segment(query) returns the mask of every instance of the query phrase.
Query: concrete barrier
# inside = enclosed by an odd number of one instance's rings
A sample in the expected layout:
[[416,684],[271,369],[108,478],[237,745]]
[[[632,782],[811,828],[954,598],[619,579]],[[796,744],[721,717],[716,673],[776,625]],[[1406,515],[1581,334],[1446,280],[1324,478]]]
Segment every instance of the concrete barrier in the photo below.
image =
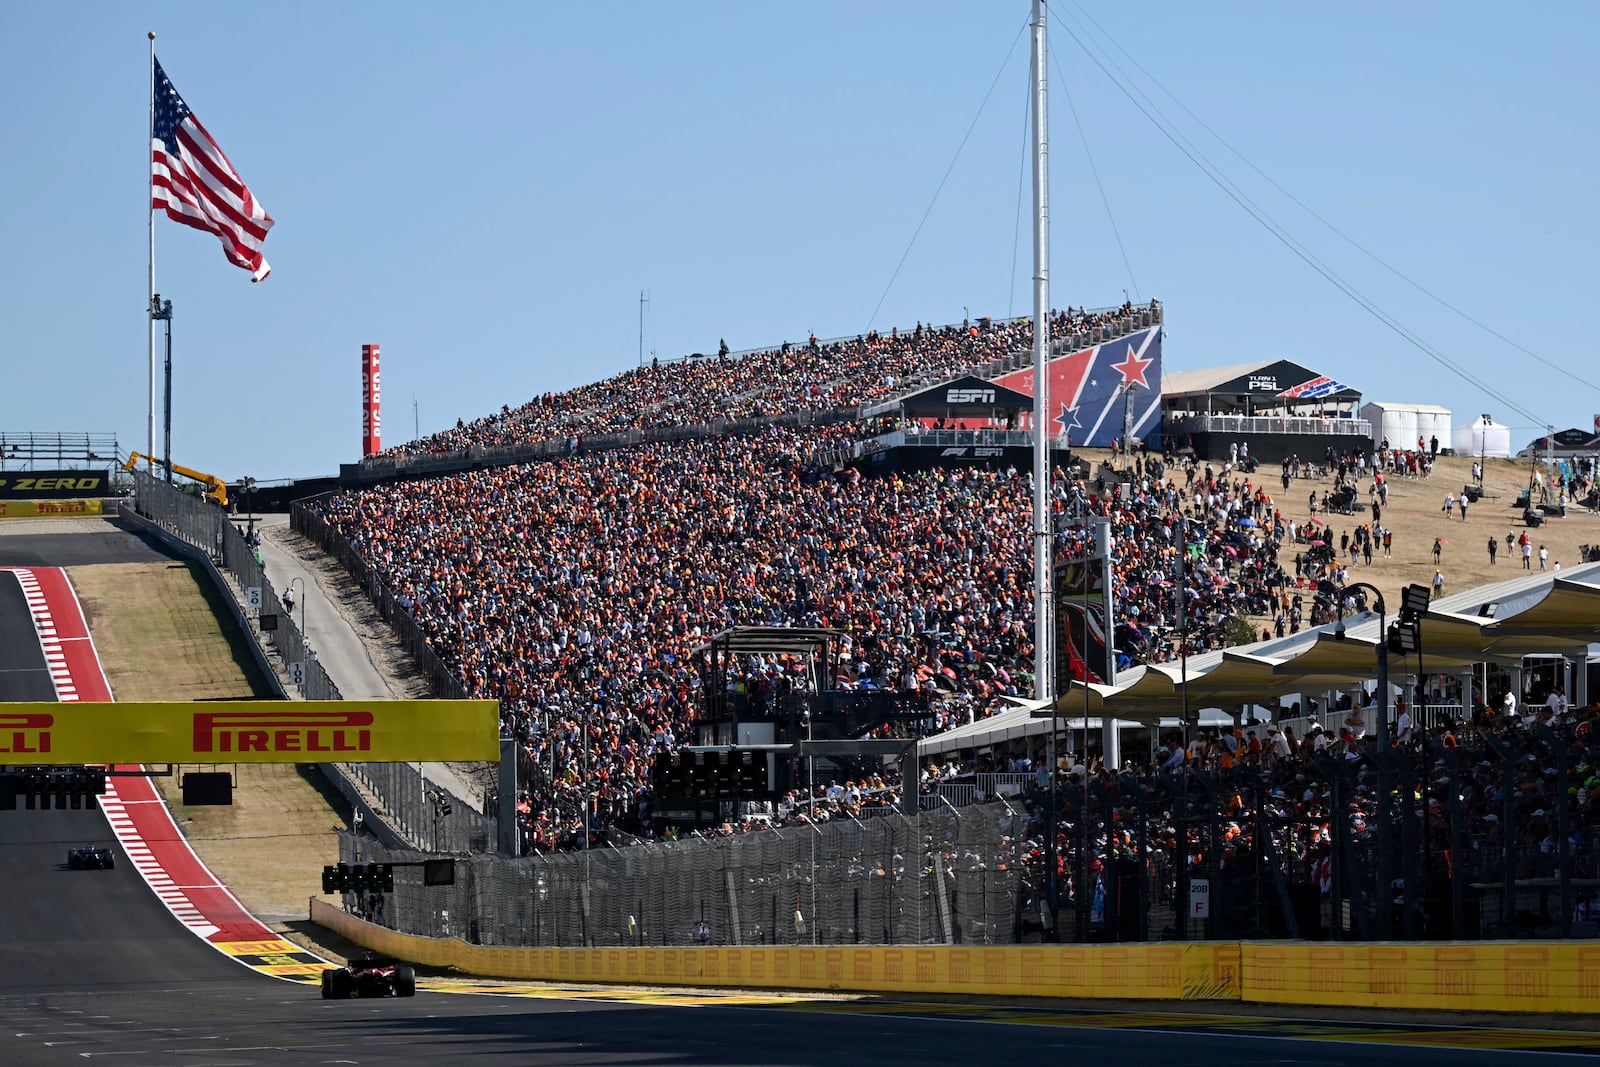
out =
[[1394,944],[1251,942],[1154,943],[1121,945],[939,946],[863,947],[825,946],[556,949],[493,947],[402,934],[356,918],[316,898],[310,898],[311,920],[374,952],[474,976],[543,981],[930,994],[1030,996],[1076,999],[1178,1000],[1488,1012],[1600,1013],[1600,945],[1571,942],[1419,943]]
[[1239,999],[1238,944],[1159,943],[1117,946],[916,946],[884,947],[820,946],[555,949],[477,946],[454,939],[433,939],[401,934],[361,920],[312,897],[310,919],[378,953],[477,976],[537,980],[808,990],[1139,999]]
[[1553,1012],[1593,1014],[1600,1011],[1600,945],[1580,942],[1509,942],[1487,942],[1353,944],[1255,943],[1241,945],[1243,999],[1252,1002],[1507,1012]]

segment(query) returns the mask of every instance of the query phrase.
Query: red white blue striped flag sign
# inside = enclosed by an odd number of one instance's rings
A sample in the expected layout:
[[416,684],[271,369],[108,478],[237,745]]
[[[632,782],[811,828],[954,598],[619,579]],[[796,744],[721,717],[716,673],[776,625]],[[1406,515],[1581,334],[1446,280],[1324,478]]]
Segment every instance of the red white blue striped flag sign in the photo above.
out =
[[235,265],[251,271],[253,282],[267,277],[271,268],[262,256],[262,243],[274,222],[241,179],[219,146],[177,93],[157,61],[154,68],[154,110],[152,138],[152,210],[163,208],[172,221],[215,234],[222,242],[226,256]]

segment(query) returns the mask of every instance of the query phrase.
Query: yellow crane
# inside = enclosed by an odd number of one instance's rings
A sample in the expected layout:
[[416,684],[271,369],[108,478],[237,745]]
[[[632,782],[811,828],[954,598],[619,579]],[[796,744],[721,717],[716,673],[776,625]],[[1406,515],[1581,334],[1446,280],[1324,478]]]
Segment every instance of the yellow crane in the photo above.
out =
[[[229,500],[226,484],[216,476],[177,465],[172,463],[171,469],[174,474],[181,475],[200,483],[206,487],[205,496],[224,508],[228,507]],[[133,471],[141,460],[149,459],[153,466],[166,466],[165,461],[136,452],[132,452],[123,467],[124,471]]]

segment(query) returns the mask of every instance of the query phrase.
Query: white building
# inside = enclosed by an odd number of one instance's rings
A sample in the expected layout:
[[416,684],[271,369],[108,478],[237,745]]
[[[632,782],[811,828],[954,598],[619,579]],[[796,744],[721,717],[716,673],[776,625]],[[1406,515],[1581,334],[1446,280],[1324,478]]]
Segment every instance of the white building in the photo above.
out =
[[1415,449],[1420,438],[1425,448],[1433,438],[1437,437],[1440,449],[1452,447],[1451,410],[1436,405],[1373,401],[1361,407],[1361,415],[1370,425],[1374,446],[1379,446],[1386,438],[1391,448],[1404,449]]

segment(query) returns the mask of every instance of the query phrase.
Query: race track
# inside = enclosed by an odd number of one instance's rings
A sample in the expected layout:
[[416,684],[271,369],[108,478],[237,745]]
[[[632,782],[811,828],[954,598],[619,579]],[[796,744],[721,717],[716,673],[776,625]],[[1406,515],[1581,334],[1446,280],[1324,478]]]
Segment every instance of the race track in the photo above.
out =
[[[222,954],[179,924],[118,849],[115,871],[69,871],[65,862],[69,846],[114,840],[99,810],[0,811],[0,1064],[235,1065],[495,1063],[525,1065],[809,1065],[982,1064],[995,1061],[1213,1065],[1301,1064],[1470,1065],[1506,1062],[1508,1049],[1523,1063],[1600,1051],[1600,1035],[1244,1018],[1239,1016],[1033,1009],[984,1005],[916,1005],[876,1000],[822,1001],[797,995],[786,1002],[741,1006],[696,992],[600,992],[524,986],[508,996],[423,991],[410,1000],[321,1001],[316,987],[261,975]],[[14,576],[0,571],[0,700],[49,700],[54,694],[28,609]]]

